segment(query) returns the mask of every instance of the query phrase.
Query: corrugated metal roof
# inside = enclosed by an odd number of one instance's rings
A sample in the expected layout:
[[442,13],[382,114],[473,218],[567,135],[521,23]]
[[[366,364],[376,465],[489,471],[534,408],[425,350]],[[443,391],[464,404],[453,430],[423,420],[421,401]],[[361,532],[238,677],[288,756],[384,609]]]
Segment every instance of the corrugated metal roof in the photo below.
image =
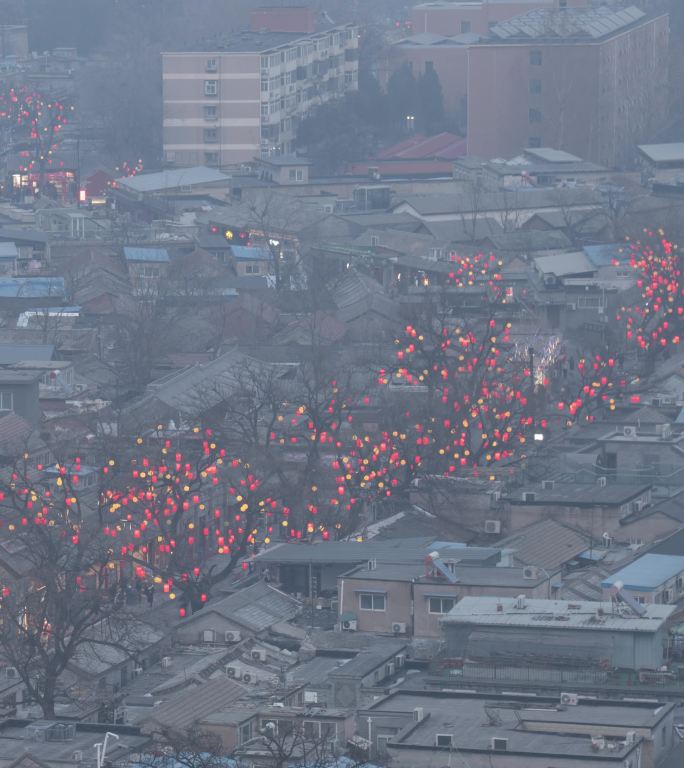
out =
[[166,262],[170,261],[167,249],[159,248],[131,247],[126,246],[123,250],[124,256],[127,261],[156,262]]
[[0,343],[0,365],[10,365],[24,361],[49,361],[53,359],[55,348],[53,344],[4,344]]
[[210,681],[194,689],[181,691],[175,696],[155,709],[153,715],[143,722],[143,728],[145,723],[155,722],[176,732],[181,732],[197,721],[233,704],[241,698],[245,692],[243,687],[226,677],[222,677]]
[[148,173],[116,179],[116,185],[139,193],[160,191],[182,187],[213,183],[224,181],[228,182],[230,177],[212,168],[199,166],[152,173]]
[[15,242],[0,242],[0,259],[5,260],[15,260],[18,256],[18,251]]
[[236,246],[230,245],[231,251],[234,257],[239,260],[264,261],[272,261],[272,255],[269,249],[264,247],[250,246]]
[[666,582],[684,572],[684,556],[661,554],[647,553],[604,580],[601,585],[605,588],[610,588],[617,582],[621,582],[627,589],[643,591],[654,591]]
[[24,278],[12,277],[0,278],[0,298],[45,298],[49,297],[60,298],[64,298],[65,294],[65,283],[63,277],[28,277]]

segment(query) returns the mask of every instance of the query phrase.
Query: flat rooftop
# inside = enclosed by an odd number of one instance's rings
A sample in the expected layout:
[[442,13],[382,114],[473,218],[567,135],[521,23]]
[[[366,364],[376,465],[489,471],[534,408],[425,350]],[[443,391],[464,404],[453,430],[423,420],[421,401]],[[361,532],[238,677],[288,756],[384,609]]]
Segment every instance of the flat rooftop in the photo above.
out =
[[655,604],[645,605],[646,614],[638,616],[627,609],[620,613],[613,602],[552,600],[542,599],[524,599],[524,608],[518,608],[516,598],[500,597],[467,597],[461,599],[441,621],[446,625],[455,625],[459,624],[547,629],[587,630],[594,631],[657,632],[675,611],[675,606]]
[[[399,692],[384,699],[362,712],[362,716],[395,715],[402,713],[412,717],[414,708],[422,708],[424,717],[416,726],[402,731],[390,740],[390,744],[436,748],[436,734],[453,734],[454,744],[461,751],[491,751],[491,738],[508,738],[507,751],[560,758],[565,755],[595,757],[589,735],[603,726],[627,730],[654,729],[671,711],[675,704],[623,704],[596,701],[561,708],[553,702],[535,700],[533,707],[523,701],[494,696],[475,696],[464,694],[427,695],[416,692]],[[613,749],[605,755],[623,758],[636,748],[636,744],[627,744],[616,736]],[[550,723],[562,724],[564,733],[545,732]]]
[[522,567],[479,566],[473,565],[456,566],[453,570],[454,582],[450,582],[445,578],[425,577],[425,565],[378,564],[372,569],[362,566],[344,576],[345,580],[414,582],[424,585],[432,585],[436,588],[467,586],[489,586],[513,588],[528,588],[544,581],[549,577],[541,569],[535,578],[526,578]]
[[261,32],[245,31],[217,37],[203,45],[202,48],[184,51],[175,51],[163,52],[163,56],[183,55],[187,53],[195,53],[212,52],[229,54],[234,53],[265,53],[280,48],[289,46],[298,41],[311,40],[327,36],[331,33],[354,27],[354,24],[344,24],[327,29],[311,33],[269,32],[271,31]]
[[[516,490],[515,495],[506,493],[505,498],[509,504],[554,505],[581,507],[606,506],[620,506],[641,496],[652,487],[648,484],[608,484],[602,487],[596,483],[561,483],[555,482],[553,488],[543,488],[540,483],[532,486],[525,486]],[[534,498],[527,497],[527,501],[524,495],[534,493]]]

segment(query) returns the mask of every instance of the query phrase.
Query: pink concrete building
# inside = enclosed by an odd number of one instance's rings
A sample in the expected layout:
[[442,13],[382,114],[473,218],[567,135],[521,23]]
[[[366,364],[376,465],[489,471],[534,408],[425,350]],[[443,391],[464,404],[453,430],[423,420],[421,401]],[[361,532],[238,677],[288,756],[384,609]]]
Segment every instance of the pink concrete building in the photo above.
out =
[[585,7],[589,4],[587,0],[438,0],[417,5],[412,9],[412,26],[414,34],[428,33],[445,36],[451,36],[469,33],[484,35],[496,24],[536,9],[555,10]]
[[318,33],[306,35],[288,32],[242,33],[232,36],[217,50],[163,53],[163,138],[165,162],[170,165],[187,166],[205,165],[227,167],[249,162],[256,158],[293,153],[298,123],[312,108],[358,87],[358,31],[356,25],[348,24]]
[[499,24],[491,30],[489,38],[468,48],[468,154],[489,158],[514,156],[526,147],[556,147],[610,167],[626,166],[634,156],[636,145],[649,139],[667,116],[667,88],[669,20],[667,14],[647,14],[635,7],[621,8],[602,7],[575,11],[536,11]]

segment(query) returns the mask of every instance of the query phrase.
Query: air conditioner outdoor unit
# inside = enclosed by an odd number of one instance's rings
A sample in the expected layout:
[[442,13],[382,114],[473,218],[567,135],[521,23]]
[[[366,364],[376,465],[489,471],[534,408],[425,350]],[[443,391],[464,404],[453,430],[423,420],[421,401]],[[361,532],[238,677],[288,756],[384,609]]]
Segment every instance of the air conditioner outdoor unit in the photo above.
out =
[[343,620],[341,626],[343,631],[357,631],[357,620]]
[[206,629],[202,631],[202,642],[207,643],[211,643],[215,642],[215,631],[211,629]]
[[607,485],[607,478],[606,476],[602,476],[598,478],[598,485],[601,487],[606,487]]
[[563,691],[560,695],[560,704],[567,706],[577,706],[579,702],[579,698],[577,694],[571,693],[563,693]]
[[405,666],[406,660],[406,655],[404,654],[398,654],[395,658],[395,660],[397,668],[401,668]]
[[377,560],[373,559],[372,559],[368,561],[367,568],[369,570],[376,570],[377,566]]
[[501,491],[493,491],[490,496],[492,502],[499,502],[501,499]]
[[484,529],[485,533],[492,534],[500,534],[501,530],[501,520],[485,520],[484,525]]
[[576,311],[577,309],[577,304],[573,302],[570,302],[566,304],[566,308],[570,311]]
[[73,761],[77,763],[82,762],[84,758],[84,755],[83,750],[75,750],[73,753]]
[[642,511],[645,506],[645,502],[643,500],[639,499],[633,502],[632,503],[632,508],[633,512],[638,513]]
[[9,666],[5,668],[5,675],[7,679],[15,679],[19,677],[18,671],[14,666]]
[[134,675],[137,676],[141,675],[144,672],[143,667],[139,666],[134,668]]
[[523,492],[522,495],[522,500],[526,502],[532,502],[536,501],[536,493],[534,492]]
[[635,731],[631,730],[626,732],[625,739],[625,743],[628,745],[634,744],[637,738],[637,735]]
[[237,667],[233,665],[227,665],[225,668],[226,675],[231,678],[239,678],[239,671]]
[[252,676],[253,675],[248,672],[246,672],[242,674],[242,681],[246,683],[248,683],[252,682]]
[[523,569],[523,579],[537,579],[539,575],[539,572],[537,568],[533,566],[525,566]]
[[491,742],[491,749],[494,751],[507,751],[508,740],[507,738],[497,737],[492,737]]
[[266,651],[262,649],[255,649],[251,651],[251,658],[256,661],[265,662],[267,657]]
[[418,722],[422,721],[424,717],[424,712],[423,707],[417,707],[413,709],[413,719]]
[[392,624],[392,632],[395,634],[405,634],[407,630],[407,625],[403,622],[396,622]]
[[314,691],[304,691],[303,698],[303,702],[306,704],[314,704],[318,703],[318,693]]
[[555,485],[555,481],[553,480],[543,480],[542,483],[542,488],[546,490],[550,490],[554,489]]
[[172,662],[172,658],[168,656],[162,657],[160,664],[161,663],[161,668],[167,668],[171,666]]
[[625,437],[635,438],[637,434],[637,430],[636,427],[632,426],[625,426],[623,429],[623,433]]
[[224,637],[225,642],[230,643],[238,643],[241,639],[241,633],[238,631],[232,630],[230,631],[226,631]]

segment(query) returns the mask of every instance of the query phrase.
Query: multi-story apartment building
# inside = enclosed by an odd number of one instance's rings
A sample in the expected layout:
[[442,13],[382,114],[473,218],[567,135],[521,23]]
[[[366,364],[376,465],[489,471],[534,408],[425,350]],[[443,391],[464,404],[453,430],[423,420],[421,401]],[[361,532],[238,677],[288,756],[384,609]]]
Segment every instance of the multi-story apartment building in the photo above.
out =
[[358,88],[358,29],[353,23],[311,34],[272,32],[246,32],[229,37],[218,50],[163,53],[163,139],[166,164],[182,166],[205,165],[228,167],[261,158],[293,152],[298,124],[313,107]]
[[667,116],[669,20],[667,14],[646,13],[635,7],[602,7],[553,11],[537,10],[495,25],[486,40],[468,47],[468,153],[486,158],[515,155],[527,147],[556,147],[610,167],[624,166],[633,159],[636,146],[652,137]]
[[414,34],[433,34],[443,36],[452,36],[471,33],[484,36],[496,24],[535,9],[561,10],[589,6],[589,0],[438,0],[419,4],[412,9],[412,28]]

